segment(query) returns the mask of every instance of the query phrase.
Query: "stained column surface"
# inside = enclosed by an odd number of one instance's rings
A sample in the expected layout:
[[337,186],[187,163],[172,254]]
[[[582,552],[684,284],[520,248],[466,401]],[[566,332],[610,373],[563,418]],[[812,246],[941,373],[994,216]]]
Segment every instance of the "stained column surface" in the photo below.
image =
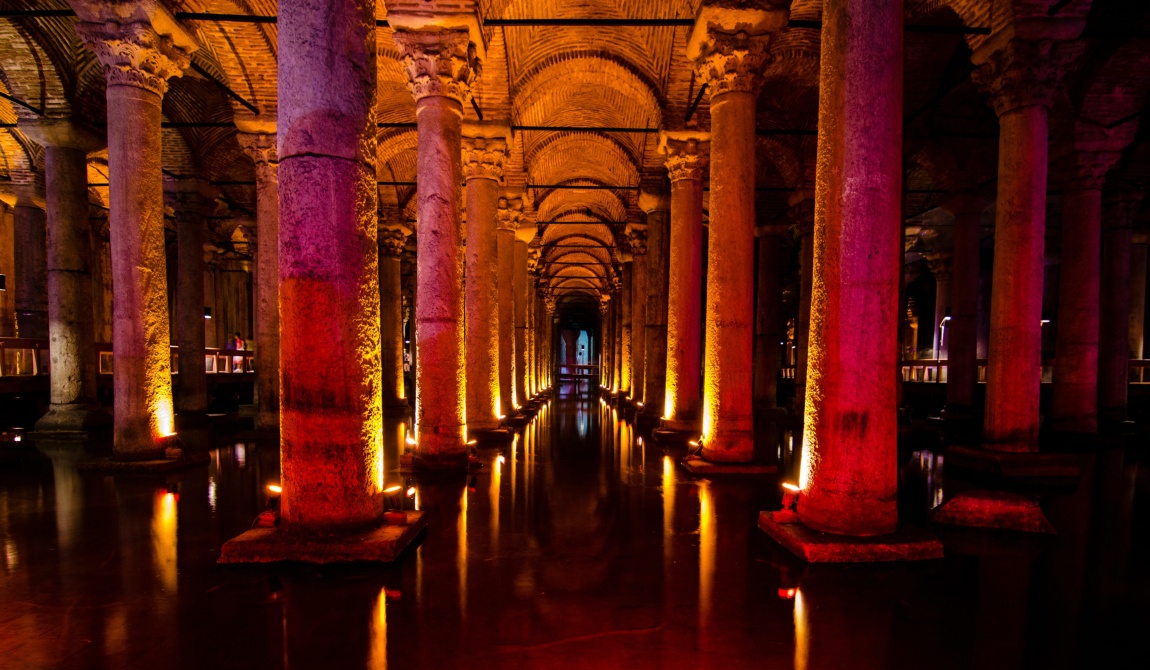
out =
[[13,211],[15,238],[15,293],[16,323],[19,337],[42,339],[49,337],[48,297],[47,222],[44,202],[38,194],[32,194],[36,190],[31,184],[18,187],[17,201]]
[[470,137],[463,141],[463,167],[466,183],[467,231],[465,285],[466,317],[466,413],[468,429],[489,430],[499,427],[501,414],[498,360],[499,334],[497,295],[497,270],[498,266],[496,220],[500,184],[506,147],[505,140]]
[[[280,437],[283,496],[281,502],[282,523],[291,530],[328,531],[371,525],[382,516],[383,469],[377,236],[375,115],[375,32],[374,3],[329,3],[318,0],[283,0],[279,25],[278,143],[280,194],[279,264],[281,331],[281,380]],[[317,342],[322,344],[323,355],[316,356]]]
[[513,266],[513,291],[514,313],[514,405],[516,409],[527,402],[526,385],[527,376],[526,369],[528,359],[526,350],[527,334],[527,302],[529,295],[527,268],[528,249],[526,241],[517,238],[514,243]]
[[624,397],[630,396],[632,379],[633,331],[634,304],[633,295],[633,262],[628,254],[623,262],[619,309],[621,326],[619,340],[619,362],[618,366],[619,378],[618,393]]
[[670,232],[670,201],[666,194],[660,194],[647,213],[647,233],[648,243],[647,266],[647,296],[645,330],[645,366],[643,395],[644,413],[655,418],[664,414],[667,361],[668,275]]
[[965,414],[973,411],[977,374],[976,354],[980,258],[981,211],[977,208],[969,206],[956,209],[953,240],[953,269],[951,293],[951,318],[947,323],[945,334],[947,354],[947,385],[946,412],[950,414]]
[[111,248],[113,284],[114,414],[113,455],[120,460],[147,460],[163,457],[163,445],[158,440],[174,432],[170,361],[170,339],[163,218],[161,105],[169,77],[180,74],[190,61],[189,51],[195,48],[190,38],[182,32],[161,36],[155,32],[148,18],[125,24],[103,5],[76,5],[82,21],[76,25],[77,33],[103,64],[107,83],[107,122]]
[[1130,300],[1128,336],[1129,344],[1129,354],[1131,359],[1143,359],[1145,351],[1144,337],[1146,317],[1147,278],[1148,246],[1145,240],[1146,233],[1142,232],[1142,242],[1133,244],[1131,260],[1131,296]]
[[239,120],[237,124],[241,131],[237,136],[244,151],[255,165],[256,187],[256,224],[257,234],[255,292],[255,321],[256,429],[273,430],[279,427],[280,335],[279,285],[279,181],[274,122]]
[[178,346],[179,366],[175,402],[177,413],[204,413],[207,409],[207,383],[205,367],[204,288],[204,239],[208,201],[198,190],[208,186],[190,179],[189,183],[173,183],[170,188],[177,229],[177,246],[176,329],[175,340]]
[[403,304],[401,278],[401,259],[410,230],[397,223],[391,223],[379,230],[379,279],[382,400],[385,407],[408,407],[406,392],[404,386],[404,359]]
[[821,50],[818,160],[817,164],[810,343],[798,514],[804,524],[820,531],[856,535],[875,535],[893,532],[897,524],[896,384],[895,379],[901,207],[902,53],[902,0],[829,0],[824,4]]
[[497,356],[501,414],[512,415],[514,406],[514,335],[514,270],[515,234],[521,214],[521,202],[504,199],[500,199],[498,205],[497,258],[497,285],[496,296],[498,319],[498,352]]
[[1109,423],[1126,420],[1129,385],[1128,317],[1131,297],[1130,283],[1132,235],[1131,218],[1140,201],[1120,200],[1110,206],[1104,220],[1102,243],[1099,360],[1099,410],[1101,418]]
[[782,296],[781,273],[785,247],[782,229],[764,225],[758,229],[758,259],[754,367],[754,401],[761,408],[772,408],[777,406],[777,384],[781,353],[780,341],[785,338],[781,305]]
[[700,134],[676,140],[662,135],[660,142],[667,155],[666,162],[671,183],[667,312],[667,357],[663,414],[665,427],[672,430],[699,431],[701,330],[702,250],[702,205],[704,169],[707,163],[708,135]]
[[632,268],[632,355],[631,396],[633,403],[645,403],[643,394],[646,359],[646,311],[648,295],[647,281],[648,277],[647,265],[648,261],[647,232],[645,227],[641,228],[633,228],[631,232],[631,242],[633,255]]

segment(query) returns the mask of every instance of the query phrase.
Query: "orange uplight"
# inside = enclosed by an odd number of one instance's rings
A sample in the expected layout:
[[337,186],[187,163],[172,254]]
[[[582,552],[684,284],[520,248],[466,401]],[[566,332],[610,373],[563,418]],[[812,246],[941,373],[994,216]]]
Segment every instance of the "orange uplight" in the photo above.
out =
[[414,487],[409,487],[407,490],[406,495],[409,497],[413,497],[416,493],[416,488]]
[[282,493],[282,488],[280,485],[276,485],[272,484],[267,486],[268,491],[277,495]]
[[800,492],[800,488],[796,485],[792,483],[787,482],[782,484],[782,487],[787,490],[796,493]]
[[777,592],[778,598],[787,600],[794,599],[797,591],[797,589],[793,588],[779,588]]
[[384,489],[383,493],[388,494],[393,494],[401,491],[403,487],[398,485],[395,485]]
[[478,442],[474,439],[467,441],[466,445],[471,446],[475,446]]
[[408,445],[414,446],[417,444],[415,439],[409,434],[408,433],[405,440]]

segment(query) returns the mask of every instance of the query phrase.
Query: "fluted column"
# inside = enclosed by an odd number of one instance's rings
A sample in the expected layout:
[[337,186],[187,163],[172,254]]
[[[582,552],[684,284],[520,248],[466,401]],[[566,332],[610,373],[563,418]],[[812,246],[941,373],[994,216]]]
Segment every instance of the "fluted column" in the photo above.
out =
[[948,416],[967,416],[974,410],[977,375],[977,333],[979,297],[981,214],[984,203],[969,196],[955,198],[946,207],[954,213],[954,222],[951,303],[951,312],[945,335],[947,355],[947,395],[944,413]]
[[983,442],[988,448],[1004,451],[1036,451],[1038,447],[1041,335],[1048,144],[1048,114],[1064,66],[1076,54],[1073,45],[1048,41],[1031,42],[1015,39],[986,55],[975,53],[974,81],[988,92],[1000,122],[998,178],[993,279]]
[[515,335],[514,320],[514,267],[515,237],[522,214],[522,200],[518,198],[500,198],[498,202],[497,219],[497,280],[496,299],[498,314],[498,372],[501,414],[512,415],[514,408],[514,339]]
[[175,432],[170,371],[170,340],[163,217],[161,105],[170,77],[179,76],[190,63],[190,54],[197,46],[164,9],[143,5],[128,19],[112,5],[94,0],[80,0],[72,5],[82,20],[74,26],[81,39],[102,64],[107,82],[107,121],[111,246],[114,297],[113,348],[115,353],[113,454],[119,460],[152,460],[163,456],[161,439]]
[[1056,338],[1050,423],[1053,428],[1074,433],[1094,433],[1098,427],[1098,370],[1100,275],[1101,267],[1102,187],[1106,173],[1121,155],[1117,152],[1080,152],[1071,159],[1070,173],[1063,200],[1062,237]]
[[646,358],[646,310],[648,295],[647,281],[648,275],[647,267],[648,259],[647,230],[645,225],[628,224],[627,228],[632,254],[632,303],[631,307],[632,321],[631,338],[632,342],[631,355],[631,398],[634,403],[644,403],[643,393]]
[[19,337],[45,339],[49,337],[48,296],[47,225],[46,208],[42,175],[28,172],[19,176],[28,182],[16,185],[16,202],[13,209],[15,262],[15,298],[16,324]]
[[663,132],[660,136],[660,148],[666,155],[666,164],[671,184],[667,313],[667,357],[663,411],[664,427],[673,430],[698,432],[700,426],[700,386],[702,257],[702,204],[704,171],[708,160],[709,134],[696,132],[680,133]]
[[668,279],[668,268],[670,252],[670,198],[666,192],[642,192],[638,203],[646,215],[648,248],[647,261],[647,300],[645,316],[645,370],[643,380],[643,413],[651,417],[661,417],[664,412],[667,362]]
[[892,533],[897,526],[897,392],[895,375],[899,289],[902,158],[903,4],[901,0],[825,0],[821,39],[819,114],[810,340],[797,513],[803,524],[818,531],[858,536]]
[[945,359],[945,348],[948,343],[944,334],[944,321],[951,309],[952,293],[953,254],[947,251],[942,252],[934,252],[927,254],[928,266],[935,281],[935,309],[934,313],[932,349],[934,358],[939,359]]
[[759,255],[758,263],[756,321],[754,361],[754,401],[757,406],[764,409],[777,407],[777,391],[781,354],[780,340],[785,339],[784,322],[782,311],[782,282],[781,267],[784,258],[786,225],[768,225],[756,227]]
[[382,382],[382,400],[385,408],[408,408],[404,377],[404,329],[401,272],[401,261],[411,229],[397,221],[383,222],[378,230],[379,264],[380,326]]
[[175,214],[177,233],[177,270],[175,340],[179,348],[179,373],[177,380],[175,402],[176,412],[183,414],[201,414],[207,411],[207,377],[205,372],[204,281],[204,237],[207,219],[216,195],[215,189],[202,180],[190,179],[166,183],[167,199]]
[[500,128],[476,125],[467,128],[462,144],[463,172],[466,184],[467,233],[465,283],[466,323],[466,413],[468,430],[489,430],[497,428],[504,410],[500,405],[499,370],[498,366],[499,338],[497,291],[497,270],[498,266],[496,220],[500,186],[503,179],[503,164],[507,154],[507,132]]
[[256,407],[255,428],[262,430],[276,430],[279,425],[280,332],[279,289],[279,196],[275,122],[263,119],[237,119],[237,126],[241,132],[237,134],[241,148],[254,165],[256,182],[256,226],[258,242],[256,251],[255,306],[255,341]]
[[47,301],[51,363],[50,411],[36,423],[36,431],[79,431],[91,426],[96,408],[96,368],[94,318],[92,303],[92,258],[88,217],[87,154],[104,146],[102,139],[81,126],[66,120],[44,120],[32,122],[21,121],[20,126],[24,133],[45,148],[44,164],[47,213]]
[[712,462],[750,462],[754,456],[752,402],[753,386],[755,124],[756,99],[763,80],[762,71],[770,59],[768,49],[771,34],[786,26],[788,12],[747,9],[733,13],[723,7],[703,6],[687,48],[700,82],[708,87],[711,121],[710,202],[702,423],[701,457]]
[[470,86],[478,67],[466,30],[396,31],[395,37],[415,100],[418,129],[417,172],[418,191],[417,282],[416,337],[420,351],[416,373],[417,459],[423,467],[463,468],[468,464],[464,433],[466,402],[464,326],[462,311],[462,248],[460,234],[461,139],[463,106],[470,98]]
[[1108,203],[1103,219],[1099,359],[1099,411],[1102,419],[1110,423],[1126,420],[1129,386],[1128,324],[1130,308],[1130,269],[1133,219],[1142,202],[1142,194],[1121,194]]

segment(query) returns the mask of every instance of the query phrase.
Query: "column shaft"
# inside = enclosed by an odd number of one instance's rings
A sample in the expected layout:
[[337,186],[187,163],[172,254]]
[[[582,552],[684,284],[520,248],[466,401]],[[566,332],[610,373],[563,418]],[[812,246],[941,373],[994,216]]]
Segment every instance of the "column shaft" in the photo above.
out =
[[500,405],[499,371],[498,367],[499,335],[497,292],[498,257],[497,252],[496,213],[499,183],[495,178],[473,177],[467,180],[466,198],[467,224],[465,300],[466,304],[466,365],[467,425],[469,430],[487,430],[497,428],[500,423],[499,415],[505,411]]
[[0,293],[0,337],[14,337],[16,330],[15,301],[14,296],[16,283],[15,262],[15,235],[12,210],[4,203],[0,203],[0,271],[7,276],[6,283],[6,290]]
[[1129,353],[1131,359],[1141,359],[1145,357],[1145,347],[1144,340],[1146,315],[1148,247],[1146,243],[1132,245],[1131,270],[1131,293],[1129,315]]
[[1127,417],[1129,355],[1128,330],[1131,291],[1130,284],[1132,233],[1129,220],[1112,221],[1109,217],[1102,237],[1102,253],[1099,358],[1099,411],[1104,419],[1111,422],[1122,421]]
[[667,363],[667,339],[670,238],[670,208],[650,211],[647,215],[648,250],[647,259],[647,286],[645,364],[643,398],[645,414],[657,417],[664,413]]
[[179,369],[176,405],[177,412],[200,413],[207,411],[207,384],[205,368],[204,283],[204,233],[205,223],[203,211],[197,207],[191,207],[187,210],[181,209],[176,212],[177,230],[177,240],[176,341],[179,348]]
[[389,225],[379,229],[379,276],[382,397],[384,407],[408,407],[404,373],[404,316],[401,257],[410,231],[405,227],[398,225]]
[[528,285],[527,268],[527,242],[516,238],[514,245],[513,272],[513,291],[515,336],[514,341],[514,405],[516,409],[527,402],[526,385],[527,373],[526,375],[527,358],[526,345]]
[[664,406],[664,417],[670,429],[697,430],[699,426],[701,333],[702,248],[702,181],[700,169],[697,178],[674,179],[671,184],[670,247],[668,274],[667,344],[666,391]]
[[619,380],[618,392],[625,397],[630,397],[632,388],[632,377],[634,298],[634,268],[632,259],[623,263],[620,308],[621,318]]
[[795,374],[793,406],[797,414],[801,414],[806,400],[811,316],[811,299],[813,283],[814,246],[813,237],[813,225],[805,220],[799,223],[799,262],[800,266],[798,311],[795,328]]
[[[514,339],[515,335],[514,320],[514,274],[515,230],[513,226],[501,222],[497,235],[497,252],[498,256],[497,279],[498,341],[498,371],[501,414],[510,416],[514,409]],[[506,214],[507,210],[500,212]]]
[[636,253],[633,258],[632,267],[632,353],[631,398],[634,403],[642,403],[646,400],[643,395],[646,358],[646,325],[647,287],[647,265],[648,259],[645,234],[644,235],[642,253]]
[[979,293],[981,213],[976,211],[960,211],[955,215],[952,289],[951,287],[951,318],[946,328],[947,370],[947,393],[946,408],[949,413],[970,412],[974,408],[977,377],[976,353]]
[[47,242],[47,228],[46,213],[42,207],[20,198],[14,208],[15,252],[15,301],[18,337],[44,339],[49,337],[48,319]]
[[763,408],[777,407],[777,384],[781,352],[780,341],[785,339],[781,305],[782,296],[781,275],[780,271],[784,256],[784,245],[782,235],[765,230],[758,235],[758,262],[755,351],[754,356],[754,399],[756,404]]
[[[278,428],[280,415],[280,320],[279,297],[280,280],[279,271],[279,194],[278,165],[270,160],[256,162],[256,219],[258,243],[256,268],[255,329],[256,350],[255,355],[257,412],[255,421],[257,429],[272,430]],[[269,138],[274,147],[275,137]]]

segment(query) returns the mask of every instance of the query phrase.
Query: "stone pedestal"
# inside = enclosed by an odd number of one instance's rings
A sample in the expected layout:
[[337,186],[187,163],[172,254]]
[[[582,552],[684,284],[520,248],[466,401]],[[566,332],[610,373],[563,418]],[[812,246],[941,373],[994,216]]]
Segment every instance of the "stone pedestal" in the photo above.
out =
[[383,223],[378,231],[379,261],[379,276],[382,401],[385,408],[408,408],[407,392],[404,386],[404,349],[403,304],[401,278],[401,257],[404,252],[411,230],[397,221]]
[[177,230],[177,284],[175,313],[176,335],[175,340],[179,348],[179,366],[175,402],[176,411],[182,415],[203,415],[207,410],[207,383],[205,367],[204,288],[204,236],[207,217],[210,213],[216,193],[210,185],[199,180],[182,180],[166,184],[167,199],[175,214]]
[[670,250],[670,199],[666,193],[655,193],[645,192],[640,194],[640,207],[645,210],[648,247],[647,262],[647,300],[645,314],[645,365],[643,395],[643,415],[652,421],[665,414],[665,392],[667,363],[668,269]]

